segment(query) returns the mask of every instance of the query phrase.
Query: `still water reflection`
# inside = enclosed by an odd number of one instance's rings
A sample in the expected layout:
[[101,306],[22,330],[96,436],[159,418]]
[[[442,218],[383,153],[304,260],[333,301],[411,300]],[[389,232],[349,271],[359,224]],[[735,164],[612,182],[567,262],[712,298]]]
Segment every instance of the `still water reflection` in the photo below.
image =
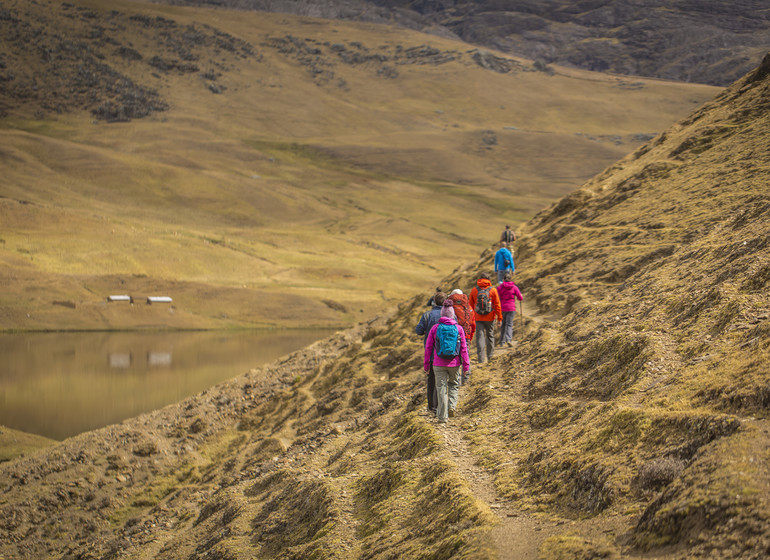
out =
[[333,333],[329,329],[267,332],[79,333],[0,334],[0,425],[59,440],[165,406],[306,346]]

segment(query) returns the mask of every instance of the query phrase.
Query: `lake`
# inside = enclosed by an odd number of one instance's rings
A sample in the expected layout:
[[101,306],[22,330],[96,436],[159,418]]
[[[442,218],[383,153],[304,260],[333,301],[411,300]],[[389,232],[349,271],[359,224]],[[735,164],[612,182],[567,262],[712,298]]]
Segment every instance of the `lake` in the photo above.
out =
[[307,346],[334,333],[328,329],[271,331],[131,332],[0,334],[0,425],[58,440],[117,422],[173,403]]

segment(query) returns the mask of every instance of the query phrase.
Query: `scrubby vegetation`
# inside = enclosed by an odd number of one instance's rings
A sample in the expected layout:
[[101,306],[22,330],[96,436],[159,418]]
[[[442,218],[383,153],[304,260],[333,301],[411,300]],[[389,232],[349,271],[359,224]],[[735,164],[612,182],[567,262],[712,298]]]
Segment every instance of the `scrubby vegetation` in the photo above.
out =
[[[7,137],[0,148],[8,185],[1,198],[2,326],[36,328],[91,324],[199,326],[230,324],[223,309],[243,319],[270,314],[256,297],[277,286],[296,300],[293,307],[273,303],[287,321],[355,322],[377,309],[377,315],[268,367],[255,370],[173,406],[53,445],[3,430],[0,481],[0,558],[162,559],[319,558],[492,558],[516,553],[520,558],[766,558],[770,549],[769,465],[770,231],[770,60],[700,110],[632,152],[527,223],[516,246],[517,281],[526,298],[516,324],[517,345],[474,369],[462,392],[458,416],[442,429],[425,412],[420,338],[413,333],[428,294],[404,292],[451,262],[441,286],[469,290],[479,272],[491,270],[492,250],[462,265],[455,259],[487,243],[478,231],[479,216],[511,204],[509,159],[547,151],[550,167],[519,175],[529,190],[518,207],[494,216],[520,219],[574,184],[542,187],[568,172],[572,179],[595,172],[573,162],[587,155],[606,163],[618,155],[614,132],[637,138],[639,123],[662,111],[659,100],[613,131],[628,105],[605,103],[608,125],[581,119],[597,90],[590,81],[532,71],[511,59],[456,47],[457,42],[401,40],[315,20],[287,19],[281,32],[264,33],[257,20],[221,15],[239,34],[199,24],[189,14],[139,13],[134,2],[110,10],[41,2],[4,2],[0,14],[5,50],[0,56],[0,84]],[[196,296],[187,309],[138,309],[122,319],[91,301],[117,286],[148,292],[160,286]],[[513,84],[523,98],[539,88],[577,89],[573,128],[559,129],[541,111],[500,109]],[[645,102],[627,82],[594,78],[607,99]],[[490,129],[502,116],[525,120],[530,131]],[[484,72],[483,92],[445,91]],[[700,91],[672,86],[664,90],[681,101]],[[564,145],[572,148],[573,164],[556,160]],[[122,145],[107,127],[116,126],[132,141]],[[173,128],[153,120],[161,113],[175,119]],[[43,119],[69,111],[76,115],[61,122]],[[339,138],[365,138],[352,147]]]
[[[0,502],[0,554],[10,557],[153,558],[506,558],[510,543],[532,534],[519,558],[765,558],[770,547],[768,375],[770,301],[766,289],[770,208],[765,192],[770,170],[770,112],[745,121],[741,116],[767,102],[769,57],[760,68],[701,111],[587,183],[579,191],[535,217],[527,226],[517,260],[517,280],[525,295],[525,322],[517,324],[517,346],[502,351],[488,364],[474,366],[470,384],[462,389],[460,415],[440,429],[425,412],[420,340],[412,331],[426,300],[421,293],[368,322],[313,345],[272,366],[245,375],[164,410],[81,436],[0,466],[0,481],[5,491]],[[441,285],[469,289],[478,273],[491,267],[492,251],[485,251],[477,262],[458,267]],[[728,124],[741,130],[720,136],[705,150],[676,150],[697,126],[720,129]],[[522,532],[535,522],[542,531]]]

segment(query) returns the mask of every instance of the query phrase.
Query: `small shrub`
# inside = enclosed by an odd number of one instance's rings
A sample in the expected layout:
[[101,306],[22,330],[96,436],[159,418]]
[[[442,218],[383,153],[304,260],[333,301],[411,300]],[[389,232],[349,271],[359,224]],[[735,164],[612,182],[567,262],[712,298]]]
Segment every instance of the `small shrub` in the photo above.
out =
[[660,457],[647,462],[640,469],[635,481],[639,488],[644,491],[657,491],[671,483],[680,475],[686,464],[685,462],[680,459],[672,457]]

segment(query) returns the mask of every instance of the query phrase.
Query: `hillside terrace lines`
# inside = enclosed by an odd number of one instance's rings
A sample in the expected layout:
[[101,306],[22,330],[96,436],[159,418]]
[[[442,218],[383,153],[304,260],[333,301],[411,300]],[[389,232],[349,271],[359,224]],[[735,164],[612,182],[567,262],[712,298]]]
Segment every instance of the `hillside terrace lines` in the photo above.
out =
[[[148,68],[142,73],[142,81],[158,82],[147,77],[148,72],[200,74],[204,86],[209,88],[225,72],[243,58],[259,60],[259,56],[249,44],[206,24],[199,28],[194,25],[183,27],[175,21],[164,17],[125,13],[115,10],[107,12],[66,3],[52,7],[52,13],[63,15],[53,27],[54,17],[27,3],[20,5],[13,3],[3,10],[7,17],[0,18],[0,25],[11,26],[3,34],[8,50],[3,60],[3,92],[20,106],[38,105],[41,111],[59,113],[87,108],[98,119],[114,122],[146,117],[155,112],[168,110],[170,105],[151,87],[137,83],[132,78],[138,65]],[[42,56],[33,76],[24,61],[35,50]],[[216,69],[203,72],[198,65],[211,56],[206,63]],[[123,43],[133,44],[140,36],[146,41],[143,46],[131,47]],[[18,108],[8,104],[3,111],[13,111]],[[212,58],[225,54],[225,63]],[[68,38],[64,39],[59,33],[66,30]]]
[[[323,41],[308,37],[303,38],[288,34],[281,37],[267,36],[262,45],[289,57],[308,69],[309,74],[319,83],[328,83],[336,77],[333,69],[337,62],[351,66],[371,66],[376,68],[376,75],[383,78],[396,79],[399,75],[397,68],[390,66],[421,65],[437,66],[457,61],[467,64],[466,56],[480,67],[500,73],[512,73],[516,71],[537,71],[514,60],[496,56],[489,52],[472,49],[462,53],[456,50],[444,50],[425,44],[414,46],[393,45],[389,44],[373,47],[365,45],[360,40],[350,40],[331,43],[327,40]],[[340,79],[337,85],[344,88],[348,85],[344,80]]]
[[[262,58],[251,44],[209,25],[183,24],[163,16],[131,15],[117,11],[103,12],[66,3],[59,7],[71,32],[80,41],[65,41],[48,27],[49,18],[27,17],[37,9],[27,5],[6,10],[8,16],[0,21],[14,26],[14,33],[4,34],[12,49],[2,62],[7,72],[3,77],[4,91],[20,105],[38,105],[41,111],[60,113],[83,108],[90,109],[95,117],[110,122],[120,122],[143,117],[169,109],[168,101],[160,98],[158,91],[145,83],[159,84],[170,73],[197,75],[202,86],[214,93],[225,93],[228,88],[219,81],[221,77],[240,67],[243,59],[260,62]],[[378,67],[377,75],[390,80],[398,77],[397,65],[438,65],[461,59],[463,55],[456,51],[439,49],[426,44],[414,46],[380,46],[374,50],[353,39],[344,44],[287,35],[280,37],[267,36],[262,46],[289,57],[307,67],[311,77],[319,84],[335,81],[334,67],[336,63],[355,66],[373,64]],[[43,71],[33,78],[20,63],[31,40],[43,54]],[[498,68],[505,59],[469,49],[470,58],[485,69],[491,66],[480,61],[496,60]],[[147,71],[142,73],[144,85],[135,82],[132,77],[139,66],[146,66],[156,79],[148,79]],[[135,36],[144,37],[145,45],[128,46]],[[335,84],[343,89],[349,87],[343,78],[337,78]],[[66,72],[61,69],[79,63],[77,71]],[[62,95],[51,94],[53,90],[64,91]],[[43,21],[33,28],[31,21]],[[41,79],[48,87],[39,88]],[[505,73],[515,67],[509,63]],[[16,110],[12,105],[3,111]],[[18,17],[24,9],[26,17]]]

